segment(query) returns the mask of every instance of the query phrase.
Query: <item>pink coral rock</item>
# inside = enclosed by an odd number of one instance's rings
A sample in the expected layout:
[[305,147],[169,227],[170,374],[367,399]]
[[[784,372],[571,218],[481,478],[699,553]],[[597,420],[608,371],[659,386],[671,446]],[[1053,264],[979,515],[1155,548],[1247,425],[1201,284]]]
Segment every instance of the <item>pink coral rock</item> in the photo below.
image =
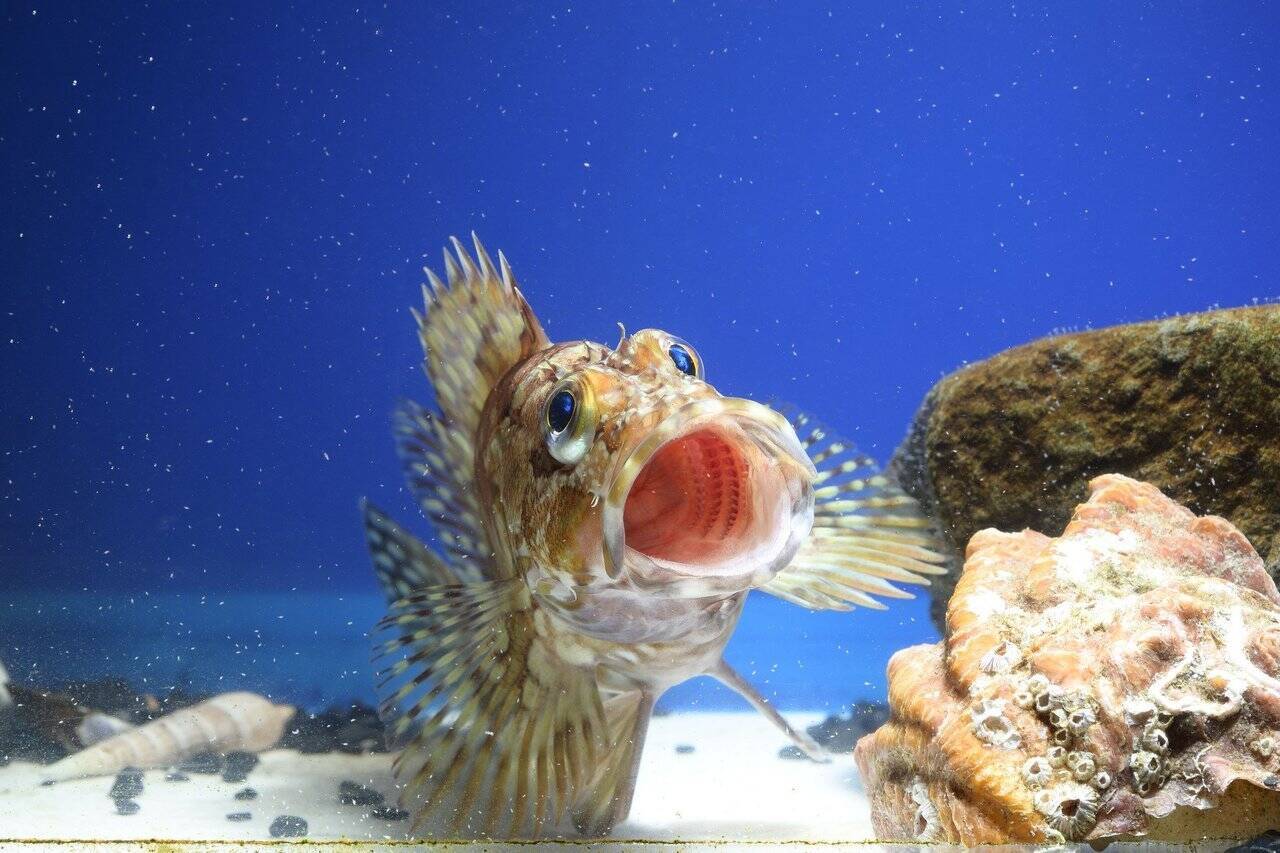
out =
[[1113,474],[1092,480],[1090,500],[1078,507],[1061,537],[981,530],[969,542],[964,569],[948,608],[945,642],[903,649],[888,664],[891,720],[859,742],[855,755],[871,801],[874,826],[881,838],[971,844],[1133,838],[1173,841],[1244,837],[1280,824],[1280,595],[1251,544],[1231,524],[1217,517],[1197,517],[1149,485]]

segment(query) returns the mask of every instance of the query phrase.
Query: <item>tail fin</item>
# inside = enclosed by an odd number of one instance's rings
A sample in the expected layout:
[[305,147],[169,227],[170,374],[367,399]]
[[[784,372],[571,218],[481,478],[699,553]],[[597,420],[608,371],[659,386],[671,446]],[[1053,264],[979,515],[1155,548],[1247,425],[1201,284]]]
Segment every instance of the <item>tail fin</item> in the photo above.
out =
[[610,747],[604,753],[583,795],[573,809],[574,825],[586,837],[605,837],[618,824],[625,820],[630,811],[643,748],[656,697],[641,691],[634,691],[612,697],[604,703]]

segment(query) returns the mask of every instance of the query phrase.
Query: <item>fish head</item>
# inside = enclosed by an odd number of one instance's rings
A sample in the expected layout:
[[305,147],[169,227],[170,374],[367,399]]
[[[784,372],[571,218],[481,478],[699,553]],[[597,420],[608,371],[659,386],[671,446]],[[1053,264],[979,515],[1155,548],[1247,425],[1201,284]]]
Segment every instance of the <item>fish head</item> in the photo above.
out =
[[534,589],[579,591],[622,584],[674,599],[733,594],[767,582],[789,563],[809,533],[814,515],[814,467],[789,422],[775,410],[747,399],[723,396],[706,381],[702,361],[692,346],[665,331],[649,329],[624,337],[615,349],[586,341],[547,346],[512,369],[492,392],[482,418],[476,461],[482,500],[490,509],[491,541],[505,541],[512,563],[524,567]]

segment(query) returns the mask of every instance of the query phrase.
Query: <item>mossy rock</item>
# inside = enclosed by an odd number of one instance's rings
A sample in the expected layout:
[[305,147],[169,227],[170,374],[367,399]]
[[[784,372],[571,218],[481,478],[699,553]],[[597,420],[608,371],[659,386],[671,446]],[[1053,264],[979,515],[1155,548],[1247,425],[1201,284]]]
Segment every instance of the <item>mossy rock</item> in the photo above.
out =
[[890,470],[938,521],[953,550],[950,576],[934,581],[932,613],[940,628],[966,543],[974,533],[989,526],[1008,531],[1029,528],[1056,536],[1085,496],[1087,481],[1098,474],[1115,472],[1152,483],[1197,513],[1222,515],[1242,530],[1265,560],[1273,578],[1280,573],[1280,305],[1209,312],[1044,339],[1002,353],[947,376],[928,393]]

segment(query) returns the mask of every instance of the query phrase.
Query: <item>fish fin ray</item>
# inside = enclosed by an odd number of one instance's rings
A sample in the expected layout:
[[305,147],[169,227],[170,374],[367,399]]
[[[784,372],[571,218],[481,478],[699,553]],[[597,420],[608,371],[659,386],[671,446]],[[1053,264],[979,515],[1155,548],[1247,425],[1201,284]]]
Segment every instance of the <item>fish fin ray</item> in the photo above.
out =
[[857,606],[881,609],[885,607],[873,595],[895,598],[911,597],[889,582],[928,585],[928,576],[944,572],[940,538],[913,498],[905,494],[869,457],[859,453],[852,443],[842,438],[805,413],[786,406],[776,406],[794,427],[816,469],[814,528],[789,565],[761,589],[780,598],[811,609],[847,610]]
[[639,762],[656,698],[638,690],[612,696],[604,703],[604,712],[607,719],[607,749],[599,754],[599,760],[591,771],[586,787],[573,805],[572,814],[574,825],[583,836],[597,838],[607,836],[630,812]]
[[394,602],[425,586],[460,582],[459,577],[438,555],[402,528],[381,510],[368,501],[361,501],[366,540],[380,584],[389,602]]
[[[405,808],[415,809],[414,826],[436,828],[438,819],[447,818],[452,829],[510,838],[538,834],[561,788],[575,796],[580,785],[572,770],[603,750],[603,744],[566,736],[576,730],[604,734],[604,713],[592,669],[565,663],[535,625],[536,604],[521,580],[486,581],[430,586],[395,602],[375,633],[390,638],[375,643],[375,659],[388,676],[380,688],[380,712],[387,727],[388,746],[404,749],[395,766]],[[565,762],[555,762],[557,740],[564,743]]]
[[397,408],[394,418],[394,429],[397,447],[406,479],[424,514],[433,524],[448,563],[458,577],[443,582],[476,582],[497,574],[471,479],[471,467],[460,467],[460,460],[473,458],[473,449],[470,437],[461,431],[449,429],[442,416],[412,401],[404,400]]

